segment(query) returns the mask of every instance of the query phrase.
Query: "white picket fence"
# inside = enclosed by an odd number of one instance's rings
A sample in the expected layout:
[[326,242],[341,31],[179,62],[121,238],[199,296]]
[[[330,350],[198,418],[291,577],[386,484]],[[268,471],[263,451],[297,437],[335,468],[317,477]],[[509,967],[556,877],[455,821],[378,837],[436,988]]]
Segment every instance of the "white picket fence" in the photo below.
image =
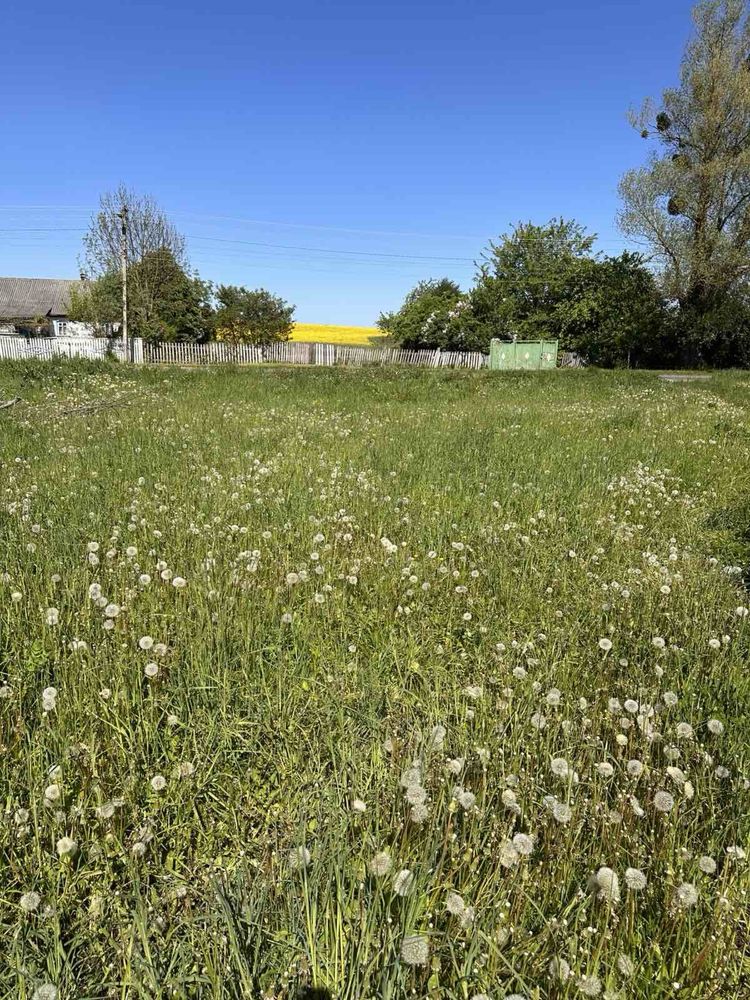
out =
[[48,337],[30,338],[10,335],[0,337],[0,359],[17,360],[31,359],[40,360],[50,360],[57,357],[80,358],[99,360],[112,356],[119,360],[123,359],[124,351],[122,341],[90,337],[86,338]]
[[426,367],[442,367],[480,369],[488,366],[488,356],[478,352],[457,352],[387,349],[301,342],[292,342],[257,345],[244,344],[232,345],[221,342],[212,342],[204,344],[176,343],[143,344],[144,363],[151,364],[200,365],[230,363],[241,365],[269,363],[331,366],[338,365],[354,366],[371,365],[414,365]]
[[[376,366],[397,365],[442,368],[481,369],[489,366],[489,356],[479,352],[457,352],[350,346],[331,344],[292,342],[257,345],[243,344],[234,346],[221,342],[148,344],[137,338],[134,342],[134,359],[136,363],[194,366],[218,364],[250,365],[267,363],[330,366]],[[66,337],[34,338],[0,335],[0,359],[29,359],[48,360],[56,357],[83,358],[100,360],[110,357],[124,361],[125,352],[122,341],[99,338],[70,338]],[[585,364],[577,355],[561,353],[558,359],[559,366],[581,367]]]

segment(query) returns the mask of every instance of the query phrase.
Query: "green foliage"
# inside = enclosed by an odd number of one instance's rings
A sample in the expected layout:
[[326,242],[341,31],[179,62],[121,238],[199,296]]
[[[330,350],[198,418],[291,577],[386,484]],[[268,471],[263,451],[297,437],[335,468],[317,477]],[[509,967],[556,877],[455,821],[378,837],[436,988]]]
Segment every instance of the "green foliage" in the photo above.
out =
[[646,166],[626,173],[620,185],[623,207],[620,220],[624,232],[647,242],[660,269],[665,295],[678,303],[685,314],[675,330],[686,360],[716,362],[723,356],[713,323],[725,311],[724,298],[733,296],[746,282],[750,258],[750,24],[744,0],[705,0],[694,7],[695,34],[684,53],[679,86],[663,92],[660,111],[654,116],[653,104],[648,100],[639,115],[632,115],[633,123],[644,138],[655,140],[655,148]]
[[[147,340],[198,341],[206,339],[213,329],[212,284],[187,273],[169,250],[162,248],[148,253],[139,261],[130,265],[128,272],[129,327],[132,334]],[[119,327],[122,317],[122,281],[119,271],[111,271],[72,290],[71,297],[70,318],[91,324],[100,335],[110,335],[115,327]]]
[[489,245],[482,258],[475,285],[468,293],[462,293],[458,285],[448,279],[420,282],[407,296],[399,312],[381,315],[378,325],[402,346],[488,352],[491,338],[558,339],[563,349],[575,351],[591,363],[608,367],[631,365],[635,367],[661,363],[668,353],[666,311],[653,277],[638,254],[625,253],[616,258],[593,254],[594,237],[576,222],[558,219],[541,226],[526,222]]
[[476,339],[470,300],[462,293],[458,284],[449,278],[422,280],[408,293],[401,308],[395,313],[380,314],[377,324],[381,330],[390,335],[396,344],[407,349],[485,350],[485,341]]
[[217,306],[215,318],[216,339],[228,342],[258,344],[288,341],[293,329],[293,316],[295,307],[264,289],[250,290],[241,286],[219,285],[216,294]]
[[653,273],[645,267],[641,255],[625,252],[616,257],[601,257],[584,262],[585,280],[582,284],[586,322],[571,323],[562,339],[563,346],[577,353],[590,363],[604,367],[661,367],[673,361],[674,349],[673,326]]
[[584,228],[574,221],[558,219],[541,226],[530,223],[520,224],[497,243],[491,242],[484,253],[472,298],[473,311],[486,327],[494,330],[494,335],[506,338],[516,335],[519,339],[557,338],[562,341],[573,340],[590,323],[593,310],[590,257],[595,236],[586,234]]

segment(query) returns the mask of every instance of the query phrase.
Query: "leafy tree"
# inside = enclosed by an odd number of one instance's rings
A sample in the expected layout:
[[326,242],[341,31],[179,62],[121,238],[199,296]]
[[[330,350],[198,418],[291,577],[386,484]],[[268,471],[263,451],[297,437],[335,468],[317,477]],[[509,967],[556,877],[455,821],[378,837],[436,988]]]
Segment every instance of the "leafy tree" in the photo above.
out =
[[710,353],[711,339],[701,340],[713,321],[702,319],[720,314],[724,296],[733,295],[747,280],[750,269],[750,25],[744,0],[704,0],[694,8],[695,34],[684,53],[679,86],[663,93],[658,114],[650,100],[631,119],[645,139],[655,139],[657,144],[646,166],[626,173],[619,188],[624,203],[619,222],[627,234],[643,239],[662,268],[664,293],[678,303],[683,314],[679,333],[687,356],[698,360]]
[[[147,254],[128,269],[129,305],[129,321],[133,335],[149,340],[194,341],[206,339],[213,330],[212,288],[210,284],[186,272],[168,249],[160,248]],[[91,323],[100,333],[109,332],[121,319],[122,285],[120,271],[109,271],[97,279],[75,288],[71,296],[70,319]]]
[[[160,307],[158,298],[174,287],[179,275],[186,276],[188,267],[184,239],[152,197],[139,194],[121,185],[116,190],[101,195],[99,209],[91,219],[83,241],[82,269],[93,278],[103,280],[103,284],[92,293],[88,306],[106,317],[104,324],[119,322],[120,305],[115,314],[111,307],[113,286],[121,269],[121,213],[127,209],[126,246],[127,251],[129,304],[134,332],[138,335],[155,329],[154,322]],[[183,324],[167,322],[164,331],[172,338],[189,335],[187,330],[180,332]],[[174,314],[174,306],[167,309]]]
[[457,283],[447,278],[420,281],[406,296],[404,302],[398,311],[381,314],[377,322],[381,330],[390,335],[398,346],[409,349],[485,350],[483,338],[478,339],[469,299],[461,290]]
[[512,233],[503,235],[498,243],[491,242],[482,257],[476,284],[471,297],[475,319],[496,337],[516,336],[520,339],[558,338],[564,342],[579,335],[592,319],[595,305],[591,292],[591,257],[595,236],[587,234],[578,223],[560,218],[541,226],[530,223],[519,224]]
[[215,318],[215,339],[231,343],[243,343],[262,344],[289,340],[293,327],[293,316],[295,307],[264,289],[250,290],[241,286],[220,285],[216,291],[217,307]]
[[604,367],[656,367],[673,362],[672,324],[653,272],[647,269],[640,254],[625,252],[619,256],[590,259],[583,264],[588,273],[585,277],[587,322],[570,326],[564,342],[565,347],[578,353],[590,363]]

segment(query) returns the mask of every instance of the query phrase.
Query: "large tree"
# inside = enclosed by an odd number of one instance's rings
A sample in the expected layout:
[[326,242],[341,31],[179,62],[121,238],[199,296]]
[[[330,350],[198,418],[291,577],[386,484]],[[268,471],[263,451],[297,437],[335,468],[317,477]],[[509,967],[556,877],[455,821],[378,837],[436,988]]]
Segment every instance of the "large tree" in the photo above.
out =
[[577,222],[560,218],[543,225],[523,223],[488,246],[482,257],[475,287],[471,294],[473,312],[495,337],[507,338],[515,335],[521,339],[558,338],[564,341],[572,330],[588,322],[593,305],[590,299],[590,270],[587,266],[596,237],[587,233]]
[[[185,271],[168,248],[159,248],[148,253],[128,268],[130,329],[134,336],[150,340],[166,340],[199,341],[211,336],[214,326],[211,284]],[[120,322],[122,285],[119,270],[110,270],[93,280],[81,283],[72,290],[69,314],[73,319],[91,324],[100,333],[107,333]]]
[[422,280],[408,292],[401,307],[395,312],[381,313],[376,325],[385,333],[389,335],[398,346],[409,349],[482,350],[484,345],[477,345],[473,336],[473,322],[468,301],[456,282],[448,278]]
[[122,214],[127,212],[126,243],[130,298],[137,306],[151,316],[157,311],[159,291],[174,280],[174,265],[186,274],[188,266],[184,237],[178,232],[165,213],[151,196],[138,194],[121,184],[117,189],[101,196],[98,210],[92,217],[83,240],[82,270],[90,277],[97,278],[119,272],[121,267]]
[[683,56],[679,87],[666,90],[657,106],[648,100],[632,120],[644,138],[657,142],[645,167],[627,172],[619,185],[624,205],[619,220],[624,232],[645,242],[661,267],[664,292],[679,305],[684,314],[700,319],[723,305],[723,299],[746,283],[750,272],[750,24],[744,0],[705,0],[694,8],[695,33]]
[[217,307],[215,317],[215,335],[217,340],[235,344],[242,343],[262,344],[288,341],[292,331],[295,306],[263,289],[250,290],[242,286],[219,285],[216,293]]

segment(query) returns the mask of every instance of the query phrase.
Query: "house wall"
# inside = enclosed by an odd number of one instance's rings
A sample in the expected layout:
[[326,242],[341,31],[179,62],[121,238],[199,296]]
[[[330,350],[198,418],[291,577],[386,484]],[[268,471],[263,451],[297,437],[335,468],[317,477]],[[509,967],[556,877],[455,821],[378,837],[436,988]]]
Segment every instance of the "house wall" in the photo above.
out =
[[[57,317],[50,320],[53,336],[57,337],[80,338],[94,338],[94,329],[88,324],[67,320],[63,317]],[[0,320],[0,335],[5,336],[11,336],[18,335],[15,324],[11,322]],[[33,321],[29,320],[27,324],[32,325]]]

